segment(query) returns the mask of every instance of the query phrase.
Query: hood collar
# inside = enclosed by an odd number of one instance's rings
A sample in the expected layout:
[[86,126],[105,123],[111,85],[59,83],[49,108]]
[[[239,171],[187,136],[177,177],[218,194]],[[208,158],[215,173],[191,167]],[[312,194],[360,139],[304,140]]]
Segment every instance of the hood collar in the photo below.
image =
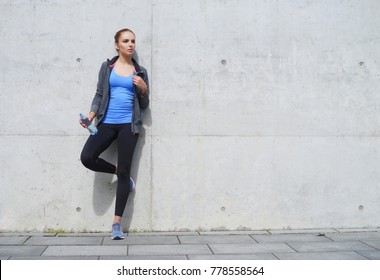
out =
[[[116,62],[119,57],[120,56],[116,56],[111,59],[107,59],[109,66],[109,67],[113,67],[114,66]],[[141,67],[137,67],[135,66],[138,66],[138,64],[134,58],[132,58],[132,61],[134,65],[136,69],[139,68]]]

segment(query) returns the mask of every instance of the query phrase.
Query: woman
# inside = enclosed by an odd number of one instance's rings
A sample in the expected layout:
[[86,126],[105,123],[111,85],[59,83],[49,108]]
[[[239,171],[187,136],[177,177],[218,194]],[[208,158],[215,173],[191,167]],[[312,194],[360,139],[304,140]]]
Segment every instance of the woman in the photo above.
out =
[[[128,199],[130,188],[130,184],[135,184],[130,177],[130,172],[133,155],[142,125],[141,113],[139,109],[144,109],[148,107],[149,101],[149,89],[148,78],[146,69],[140,66],[132,57],[135,50],[135,35],[130,29],[122,29],[115,34],[115,45],[118,55],[112,59],[104,62],[101,67],[98,80],[96,93],[92,102],[88,119],[91,121],[95,118],[98,131],[97,135],[90,135],[85,145],[81,154],[81,160],[84,166],[94,171],[107,173],[116,174],[118,178],[118,184],[116,194],[115,214],[112,226],[112,239],[116,240],[125,238],[121,225],[121,219]],[[100,154],[108,148],[115,139],[118,139],[118,162],[116,166],[100,158]],[[87,125],[80,119],[80,123],[84,128]]]

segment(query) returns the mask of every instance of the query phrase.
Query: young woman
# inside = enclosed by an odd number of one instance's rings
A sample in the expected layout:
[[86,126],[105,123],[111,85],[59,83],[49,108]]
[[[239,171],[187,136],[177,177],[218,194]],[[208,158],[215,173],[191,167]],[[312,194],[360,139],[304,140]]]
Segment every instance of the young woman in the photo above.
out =
[[[124,235],[121,224],[121,220],[128,198],[131,184],[135,185],[130,175],[131,164],[134,152],[141,128],[142,124],[141,114],[140,110],[148,107],[149,103],[149,90],[148,77],[146,69],[139,65],[132,57],[135,50],[135,35],[130,29],[122,29],[115,34],[115,46],[118,53],[113,59],[105,61],[100,68],[96,94],[93,99],[88,119],[92,121],[94,118],[99,132],[95,135],[90,135],[81,153],[81,160],[84,166],[94,171],[107,173],[116,174],[118,178],[118,184],[116,194],[115,214],[112,226],[112,239],[123,239]],[[118,141],[118,162],[116,166],[100,158],[100,154],[108,148],[116,138]],[[84,128],[87,125],[80,119],[80,123]]]

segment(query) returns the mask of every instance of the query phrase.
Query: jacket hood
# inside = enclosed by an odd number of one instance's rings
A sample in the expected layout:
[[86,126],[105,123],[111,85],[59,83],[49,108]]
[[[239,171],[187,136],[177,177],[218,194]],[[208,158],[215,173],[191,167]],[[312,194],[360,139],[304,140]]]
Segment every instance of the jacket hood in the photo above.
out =
[[[108,65],[111,67],[113,67],[115,63],[119,57],[120,56],[116,56],[111,59],[107,59]],[[132,57],[132,61],[137,71],[140,71],[140,67],[136,60],[133,58]]]
[[110,66],[114,64],[117,60],[119,57],[120,56],[116,56],[111,59],[107,59],[107,61]]

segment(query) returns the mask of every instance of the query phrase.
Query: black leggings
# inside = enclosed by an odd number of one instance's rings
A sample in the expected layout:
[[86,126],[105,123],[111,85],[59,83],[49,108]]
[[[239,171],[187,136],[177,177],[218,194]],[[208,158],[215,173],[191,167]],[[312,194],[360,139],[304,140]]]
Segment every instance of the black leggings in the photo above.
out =
[[98,125],[98,132],[95,136],[90,135],[81,153],[81,161],[83,165],[93,171],[106,173],[115,174],[116,170],[116,166],[98,157],[108,148],[115,139],[118,139],[118,163],[117,172],[118,182],[116,196],[115,215],[122,217],[129,195],[130,173],[133,156],[138,138],[138,134],[133,134],[131,131],[131,124],[102,124]]

